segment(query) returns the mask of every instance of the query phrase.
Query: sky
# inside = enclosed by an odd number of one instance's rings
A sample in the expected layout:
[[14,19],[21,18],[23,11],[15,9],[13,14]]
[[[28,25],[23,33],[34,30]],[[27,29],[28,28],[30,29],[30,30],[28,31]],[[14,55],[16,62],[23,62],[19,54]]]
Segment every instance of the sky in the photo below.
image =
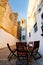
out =
[[18,20],[22,19],[22,18],[26,19],[27,17],[27,15],[28,3],[29,0],[9,0],[9,3],[11,8],[13,12],[17,12],[18,14]]

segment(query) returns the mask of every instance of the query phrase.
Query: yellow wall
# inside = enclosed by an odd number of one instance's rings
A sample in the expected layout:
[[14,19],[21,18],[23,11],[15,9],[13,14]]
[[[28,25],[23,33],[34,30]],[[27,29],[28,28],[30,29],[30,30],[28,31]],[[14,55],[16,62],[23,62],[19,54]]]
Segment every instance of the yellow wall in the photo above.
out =
[[1,24],[3,20],[3,18],[5,11],[5,7],[4,9],[1,5],[0,7],[0,26],[1,28]]
[[[7,32],[8,32],[16,37],[17,37],[17,22],[16,24],[18,15],[17,13],[13,13],[10,7],[8,1],[7,3],[5,8],[4,6],[6,5],[1,4],[3,3],[1,1],[0,10],[0,27],[2,28]],[[5,3],[7,2],[3,0],[4,4]]]
[[13,37],[14,35],[17,39],[17,26],[14,26],[12,30]]

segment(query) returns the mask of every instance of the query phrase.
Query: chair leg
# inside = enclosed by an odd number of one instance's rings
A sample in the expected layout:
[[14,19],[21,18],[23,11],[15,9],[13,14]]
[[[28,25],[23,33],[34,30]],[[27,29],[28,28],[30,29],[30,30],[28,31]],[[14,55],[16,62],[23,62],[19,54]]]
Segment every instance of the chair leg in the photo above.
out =
[[17,57],[15,53],[17,50],[17,48],[13,53],[13,55]]
[[13,53],[9,58],[8,60],[10,61],[11,57],[12,59]]
[[14,54],[15,57],[17,57],[13,52],[11,56],[11,52],[8,57],[9,62],[11,58]]
[[40,53],[38,53],[41,59],[42,55],[41,57]]
[[[34,56],[34,53],[33,56],[34,60],[40,59],[41,57],[40,53],[37,52]],[[40,56],[36,57],[34,57],[38,54]]]
[[11,54],[11,52],[8,57],[9,58]]
[[[28,65],[28,53],[26,54],[26,57],[27,57],[26,62],[27,62],[27,65]],[[27,51],[28,52],[28,51]]]
[[14,53],[13,55],[16,57],[17,57]]

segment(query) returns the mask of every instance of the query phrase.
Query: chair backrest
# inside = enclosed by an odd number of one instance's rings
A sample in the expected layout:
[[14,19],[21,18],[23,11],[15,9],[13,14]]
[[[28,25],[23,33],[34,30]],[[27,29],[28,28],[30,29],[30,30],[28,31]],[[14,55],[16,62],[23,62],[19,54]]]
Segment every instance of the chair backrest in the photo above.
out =
[[29,41],[29,46],[32,46],[33,48],[33,41],[31,41],[30,43]]
[[12,52],[12,48],[11,50],[10,46],[8,42],[7,45],[8,49]]
[[27,43],[25,42],[16,42],[16,44],[17,50],[21,50],[22,51],[27,49]]
[[28,47],[29,51],[32,51],[33,49],[33,41],[31,41],[28,43]]
[[18,42],[16,43],[17,53],[18,57],[24,55],[28,54],[27,53],[27,43],[25,42]]
[[39,48],[40,41],[34,41],[34,49]]

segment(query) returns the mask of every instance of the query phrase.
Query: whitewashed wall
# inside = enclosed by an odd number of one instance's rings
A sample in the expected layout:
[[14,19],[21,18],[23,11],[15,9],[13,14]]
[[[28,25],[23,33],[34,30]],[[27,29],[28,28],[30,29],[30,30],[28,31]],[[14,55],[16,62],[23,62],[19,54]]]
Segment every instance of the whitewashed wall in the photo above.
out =
[[16,45],[16,42],[20,41],[18,39],[14,37],[10,34],[6,32],[2,29],[0,29],[0,48],[6,47],[8,42],[10,45]]
[[41,19],[41,15],[43,11],[43,7],[42,7],[40,12],[37,11],[36,22],[37,22],[38,30],[35,34],[34,32],[34,28],[32,28],[31,33],[31,37],[29,37],[28,42],[31,41],[38,41],[39,39],[40,43],[39,51],[43,56],[43,37],[41,35],[42,31],[41,30],[41,24],[42,20]]

